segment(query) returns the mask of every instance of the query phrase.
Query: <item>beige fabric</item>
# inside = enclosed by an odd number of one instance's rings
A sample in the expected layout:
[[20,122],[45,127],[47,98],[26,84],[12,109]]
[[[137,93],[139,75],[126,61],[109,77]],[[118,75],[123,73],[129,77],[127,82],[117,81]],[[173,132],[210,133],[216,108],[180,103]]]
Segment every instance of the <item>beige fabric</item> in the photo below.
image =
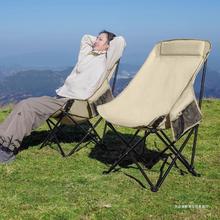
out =
[[[75,121],[79,123],[84,121],[91,117],[89,109],[89,105],[87,101],[83,100],[74,100],[74,102],[69,112],[72,118]],[[64,117],[61,122],[63,124],[69,125],[74,123],[73,122],[69,117]],[[62,114],[62,109],[60,109],[52,115],[51,116],[52,118],[59,119],[61,112]]]
[[106,104],[98,106],[97,110],[102,117],[108,121],[114,124],[129,127],[151,127],[155,121],[163,116],[164,119],[157,128],[165,128],[165,122],[169,121],[167,124],[172,126],[172,121],[176,120],[181,115],[183,110],[191,103],[195,101],[195,97],[193,87],[193,83],[196,75],[201,68],[209,53],[211,45],[208,41],[182,39],[184,40],[174,40],[161,42],[156,45],[139,71],[123,92],[112,101]]

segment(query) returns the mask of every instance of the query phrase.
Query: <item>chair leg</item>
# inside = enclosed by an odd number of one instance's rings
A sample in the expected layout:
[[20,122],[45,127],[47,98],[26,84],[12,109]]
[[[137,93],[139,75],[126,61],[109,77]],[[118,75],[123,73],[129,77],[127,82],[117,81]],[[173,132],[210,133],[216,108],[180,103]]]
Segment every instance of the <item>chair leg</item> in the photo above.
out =
[[102,143],[104,143],[104,137],[106,133],[107,129],[107,123],[105,121],[105,123],[102,136]]
[[[80,147],[81,144],[85,141],[88,136],[91,136],[91,130],[89,130],[80,141],[69,153],[67,153],[66,157],[69,157],[70,156],[79,150],[85,146]],[[93,142],[95,140],[94,138]]]
[[[103,171],[103,174],[107,174],[111,172],[113,170],[114,170],[117,165],[132,151],[142,142],[144,138],[141,139],[136,143],[132,146],[130,146],[130,145],[116,130],[110,123],[107,123],[107,124],[115,133],[118,137],[128,148],[128,149],[125,153],[121,155],[117,161],[110,167],[108,171]],[[147,133],[146,136],[147,136],[151,133]]]
[[[48,144],[49,141],[54,140],[57,145],[60,152],[63,157],[65,157],[65,153],[62,148],[57,137],[56,133],[60,130],[62,130],[59,127],[60,123],[62,119],[61,117],[61,119],[56,122],[58,123],[53,123],[49,118],[47,121],[48,126],[50,130],[50,131],[43,143],[41,145],[40,149],[41,149]],[[54,127],[52,129],[51,123]]]
[[156,134],[160,139],[169,149],[182,163],[192,175],[196,176],[200,176],[189,163],[182,154],[182,152],[184,148],[189,140],[192,134],[193,134],[194,128],[192,128],[189,132],[186,138],[180,147],[178,151],[177,147],[175,146],[175,142],[171,142],[169,138],[167,136],[163,131],[160,131],[167,141],[167,142],[165,141],[161,135],[157,132],[156,133]]
[[138,141],[135,145],[131,147],[130,145],[129,148],[125,153],[121,155],[117,161],[115,162],[114,163],[109,169],[108,171],[103,171],[103,174],[107,174],[111,172],[113,170],[114,170],[117,165],[131,152],[138,146],[138,144],[142,142],[143,141],[142,139]]
[[[192,175],[197,176],[199,176],[198,175],[194,169],[182,154],[182,152],[184,148],[188,142],[192,134],[193,134],[194,128],[190,130],[187,136],[181,145],[179,149],[175,146],[175,142],[170,141],[170,140],[166,134],[162,131],[160,131],[160,133],[154,129],[149,129],[149,131],[145,133],[144,137],[133,145],[131,145],[131,141],[135,140],[132,137],[128,143],[116,130],[110,123],[107,123],[107,124],[117,136],[128,148],[125,153],[121,154],[121,155],[118,160],[113,163],[107,171],[104,171],[103,174],[107,174],[114,170],[117,165],[119,165],[122,160],[129,154],[131,155],[132,159],[132,160],[140,171],[149,185],[152,192],[157,192],[166,178],[170,172],[173,166],[178,167],[176,168],[180,169],[182,175],[185,172],[179,168],[176,162],[178,160],[183,164]],[[137,153],[135,149],[142,141],[146,139],[149,134],[152,134],[150,133],[155,133],[158,137],[165,145],[166,146],[163,151],[160,152],[158,156],[160,157],[160,155],[164,154],[167,150],[171,151],[172,154],[171,154],[164,160],[162,165],[160,169],[160,173],[155,185],[152,181],[151,181],[144,170],[138,162],[135,157],[132,156],[132,153]],[[171,158],[171,162],[169,163],[167,162],[169,156]],[[165,163],[169,165],[168,166],[164,172]],[[133,135],[137,135],[138,131]]]
[[191,167],[194,167],[195,154],[196,150],[197,140],[198,133],[199,125],[197,125],[194,130],[194,135],[193,144],[192,151],[191,160],[191,164],[190,162]]
[[[63,113],[57,122],[55,124],[52,120],[48,119],[47,122],[48,126],[50,130],[49,133],[46,138],[41,145],[40,149],[41,149],[48,144],[49,141],[54,140],[57,145],[60,152],[63,157],[67,157],[73,154],[77,151],[82,148],[82,146],[80,147],[81,144],[85,141],[87,137],[90,137],[94,143],[98,144],[102,142],[102,139],[96,131],[95,129],[101,121],[102,119],[101,117],[98,119],[94,125],[93,126],[89,120],[87,120],[87,124],[89,125],[89,129],[88,131],[84,129],[81,125],[74,120],[71,115],[68,114],[68,112],[63,112]],[[79,128],[84,132],[84,136],[80,141],[72,150],[67,153],[65,153],[65,152],[60,144],[60,143],[56,134],[58,133],[56,132],[63,132],[61,127],[60,125],[63,118],[63,117],[67,117],[72,121],[73,125],[77,126]],[[92,134],[92,131],[95,135],[95,138]]]
[[91,129],[95,135],[98,139],[98,140],[101,144],[102,140],[102,139],[95,129],[101,121],[102,120],[101,116],[93,126],[89,120],[88,123]]
[[[49,119],[46,121],[49,128],[49,133],[46,138],[41,145],[40,148],[41,149],[48,144],[48,143],[52,138],[53,140],[54,135],[55,135],[60,124],[61,119],[62,120],[61,118],[58,122],[57,120],[57,123],[54,123]],[[52,129],[51,123],[54,127]]]
[[[156,188],[159,188],[162,184],[169,173],[174,165],[175,165],[177,159],[178,159],[182,158],[180,157],[181,153],[189,139],[189,138],[191,135],[189,134],[184,142],[180,148],[178,152],[179,153],[176,153],[172,152],[176,155],[174,156],[176,157],[172,158],[172,162],[171,163],[168,167],[164,174],[159,178],[156,184]],[[181,159],[180,161],[186,166],[187,170],[188,169],[188,165],[187,167],[184,161],[184,164]],[[193,171],[193,172],[189,171],[193,174],[196,171]],[[170,150],[173,148],[169,148]]]
[[142,167],[141,166],[135,158],[136,157],[131,156],[132,159],[142,174],[149,185],[152,192],[157,192],[158,191],[158,187],[157,189],[155,186],[146,174]]
[[[85,141],[87,137],[89,137],[93,140],[95,144],[99,144],[102,140],[98,133],[97,133],[95,129],[101,121],[103,119],[100,117],[93,126],[91,123],[92,122],[87,121],[87,122],[89,126],[90,127],[88,131],[84,131],[86,130],[75,121],[71,118],[70,118],[76,126],[78,126],[85,134],[83,138],[81,140],[70,152],[66,154],[66,157],[70,156],[80,149],[84,147],[84,146],[79,147],[81,146],[80,145]],[[94,138],[91,132],[93,131],[94,133],[96,138]],[[98,140],[95,139],[98,138]]]
[[[160,176],[156,184],[153,184],[149,177],[148,177],[146,173],[136,159],[132,156],[131,152],[137,153],[137,152],[133,150],[144,140],[145,142],[146,137],[152,132],[145,132],[145,134],[143,138],[135,143],[133,146],[130,146],[130,142],[127,142],[115,129],[110,123],[108,123],[109,127],[114,131],[119,138],[128,148],[128,150],[120,156],[120,157],[108,170],[103,172],[103,174],[107,174],[114,170],[117,165],[129,154],[131,155],[132,160],[136,165],[149,185],[152,192],[157,192],[160,186],[168,174],[168,171],[166,175],[164,175],[160,174]],[[133,138],[132,139],[133,141]],[[171,170],[171,167],[170,168]]]
[[49,128],[49,133],[45,139],[42,143],[40,147],[41,150],[44,146],[46,146],[50,138],[52,132],[52,128],[51,128],[49,123],[47,119],[46,121]]
[[60,150],[61,155],[64,157],[66,157],[66,155],[62,148],[58,139],[56,135],[55,133],[54,138],[59,150]]

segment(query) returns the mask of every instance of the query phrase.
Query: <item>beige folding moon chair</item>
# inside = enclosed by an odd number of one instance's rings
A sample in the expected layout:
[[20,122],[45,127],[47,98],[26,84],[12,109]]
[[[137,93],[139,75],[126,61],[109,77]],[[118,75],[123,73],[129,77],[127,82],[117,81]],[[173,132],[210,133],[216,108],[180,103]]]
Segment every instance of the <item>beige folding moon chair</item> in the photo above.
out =
[[[187,170],[196,177],[197,174],[194,168],[194,161],[197,138],[198,127],[201,120],[201,106],[204,89],[205,74],[207,59],[212,45],[208,41],[188,39],[177,39],[175,40],[163,41],[156,44],[149,56],[136,75],[125,89],[113,100],[97,107],[98,113],[107,121],[107,125],[116,133],[119,138],[128,148],[126,152],[104,173],[110,173],[128,154],[133,155],[137,154],[137,147],[145,142],[148,135],[153,134],[161,140],[164,148],[159,154],[158,158],[167,151],[169,156],[162,164],[159,177],[154,184],[137,160],[133,157],[134,162],[140,170],[150,187],[152,191],[157,191],[169,173],[173,166],[177,166],[177,162],[181,162]],[[134,136],[129,142],[121,135],[116,130],[113,124],[120,126],[136,129]],[[201,82],[201,90],[198,104],[195,96],[193,86],[196,75],[203,68],[203,74]],[[190,162],[182,152],[193,133],[194,137]],[[145,131],[143,137],[134,143],[135,138],[141,129]],[[173,139],[167,133],[171,128]],[[168,164],[168,168],[164,172],[164,167]],[[180,141],[181,138],[181,144],[177,146]]]
[[[115,85],[119,66],[119,62],[125,47],[126,43],[123,37],[119,36],[114,38],[110,43],[110,46],[107,52],[107,57],[106,64],[107,64],[105,76],[102,83],[96,90],[93,95],[86,100],[69,99],[65,105],[60,109],[56,112],[46,121],[50,130],[49,134],[42,144],[40,148],[42,148],[47,145],[54,141],[57,145],[60,152],[63,157],[69,156],[73,154],[84,146],[83,142],[89,138],[97,144],[102,140],[98,134],[95,129],[102,119],[99,117],[97,121],[93,125],[89,120],[98,116],[96,106],[107,102],[113,99],[113,93],[112,89]],[[63,131],[62,129],[63,125],[73,125],[84,133],[84,135],[80,141],[70,150],[65,151],[61,145],[57,135]],[[82,123],[87,124],[88,130],[81,126]],[[110,86],[110,81],[113,77],[113,82]]]

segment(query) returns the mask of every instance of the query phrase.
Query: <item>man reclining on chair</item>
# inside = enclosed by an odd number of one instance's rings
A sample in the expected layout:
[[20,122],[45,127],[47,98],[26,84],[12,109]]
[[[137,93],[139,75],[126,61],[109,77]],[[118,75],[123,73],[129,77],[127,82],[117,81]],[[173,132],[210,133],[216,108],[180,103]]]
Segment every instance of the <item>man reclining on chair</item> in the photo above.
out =
[[[101,31],[97,37],[89,35],[84,35],[81,42],[81,45],[77,63],[72,71],[65,81],[64,85],[56,90],[57,97],[42,96],[42,97],[29,98],[18,103],[10,114],[0,126],[0,163],[5,163],[13,161],[24,137],[30,134],[32,130],[38,127],[50,117],[55,112],[61,108],[66,103],[68,99],[80,99],[84,100],[90,97],[101,84],[104,79],[106,71],[106,63],[107,51],[110,45],[110,42],[115,38],[115,34],[107,31]],[[113,46],[115,51],[116,59],[119,59],[121,55],[119,51],[117,55],[117,41]]]

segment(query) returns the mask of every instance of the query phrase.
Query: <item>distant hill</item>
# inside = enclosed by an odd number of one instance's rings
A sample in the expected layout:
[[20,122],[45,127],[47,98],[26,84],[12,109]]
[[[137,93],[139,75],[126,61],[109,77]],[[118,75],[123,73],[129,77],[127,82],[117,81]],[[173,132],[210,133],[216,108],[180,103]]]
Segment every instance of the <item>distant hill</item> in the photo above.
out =
[[[219,87],[220,79],[220,72],[213,70],[208,69],[206,74],[205,85],[205,94],[204,92],[205,97],[207,97],[220,98],[220,85]],[[195,85],[195,90],[198,91],[199,91],[199,83],[201,80],[201,74],[199,74],[196,80]]]
[[[69,67],[61,71],[43,70],[31,70],[21,71],[15,74],[10,75],[6,77],[2,77],[0,80],[0,104],[2,105],[6,104],[10,102],[16,102],[28,97],[37,96],[49,95],[50,96],[55,96],[55,89],[62,85],[64,81],[71,71],[73,67]],[[115,91],[115,95],[121,92],[133,77],[139,68],[139,66],[130,65],[121,63],[123,64],[120,65],[118,79],[116,85]],[[212,70],[208,70],[206,78],[205,95],[207,97],[211,97],[220,98],[220,89],[219,85],[220,79],[220,73]],[[196,81],[195,86],[196,91],[200,90],[199,89],[199,82],[201,79],[201,73]]]
[[9,102],[16,102],[25,98],[33,96],[41,96],[45,95],[54,96],[55,94],[55,89],[59,87],[64,81],[66,77],[70,72],[72,68],[68,68],[63,71],[40,70],[34,70],[22,71],[10,76],[3,78],[0,82],[0,104],[6,104]]

